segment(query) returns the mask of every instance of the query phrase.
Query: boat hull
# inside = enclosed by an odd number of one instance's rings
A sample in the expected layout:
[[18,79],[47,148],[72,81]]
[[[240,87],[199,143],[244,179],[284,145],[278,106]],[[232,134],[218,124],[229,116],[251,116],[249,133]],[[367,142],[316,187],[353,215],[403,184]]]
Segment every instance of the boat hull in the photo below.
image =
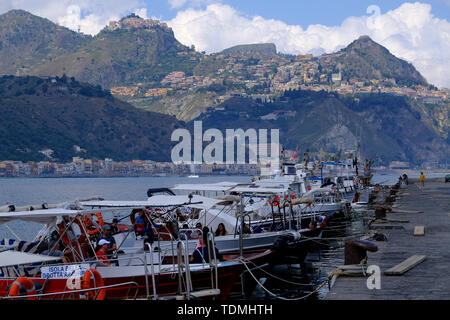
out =
[[[148,266],[148,275],[146,278],[144,266],[127,266],[123,267],[112,266],[108,267],[97,267],[97,270],[103,278],[104,286],[111,286],[123,284],[131,282],[136,283],[105,289],[106,295],[105,299],[109,300],[143,298],[148,298],[147,292],[153,297],[153,290],[154,290],[150,266]],[[173,297],[185,291],[183,285],[179,285],[186,280],[180,279],[177,266],[167,265],[162,265],[160,271],[158,265],[154,277],[156,288],[156,296],[161,297],[169,296]],[[222,300],[227,298],[230,293],[233,286],[236,282],[244,269],[244,265],[238,261],[224,261],[219,264],[217,268],[219,294],[216,298]],[[85,296],[78,293],[71,293],[67,287],[68,279],[54,279],[48,280],[38,277],[29,277],[36,285],[38,284],[44,287],[43,293],[48,294],[53,293],[53,295],[39,297],[41,299],[83,299]],[[211,288],[214,271],[208,264],[203,265],[191,265],[192,292]],[[246,259],[256,265],[266,263],[273,253],[270,249],[245,256]],[[4,297],[8,295],[8,287],[17,279],[13,278],[4,278],[0,280],[0,296]],[[94,285],[93,280],[91,280],[91,285]],[[185,272],[181,275],[185,278]]]

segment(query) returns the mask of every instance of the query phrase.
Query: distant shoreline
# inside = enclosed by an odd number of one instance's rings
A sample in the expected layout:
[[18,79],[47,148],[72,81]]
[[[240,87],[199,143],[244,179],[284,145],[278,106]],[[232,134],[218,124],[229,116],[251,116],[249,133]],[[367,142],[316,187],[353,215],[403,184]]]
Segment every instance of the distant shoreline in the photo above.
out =
[[[186,175],[169,175],[165,176],[155,175],[142,175],[138,176],[134,175],[129,175],[121,176],[123,175],[115,176],[101,176],[95,175],[97,176],[88,175],[84,176],[80,175],[76,175],[74,176],[8,176],[0,177],[0,179],[48,179],[69,178],[67,179],[76,178],[84,179],[87,178],[112,178],[110,179],[119,178],[190,178]],[[203,175],[199,174],[199,178],[212,177],[224,177],[235,176],[248,177],[252,177],[252,175],[244,174],[234,174],[212,175]],[[192,178],[192,182],[196,180],[196,178]]]

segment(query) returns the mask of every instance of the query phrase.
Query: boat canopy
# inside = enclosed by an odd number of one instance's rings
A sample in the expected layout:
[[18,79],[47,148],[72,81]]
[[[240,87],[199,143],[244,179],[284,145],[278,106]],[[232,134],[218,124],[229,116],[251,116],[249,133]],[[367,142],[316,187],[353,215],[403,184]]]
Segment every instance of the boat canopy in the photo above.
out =
[[281,186],[276,188],[262,187],[241,186],[237,186],[229,191],[244,193],[268,193],[277,194],[284,193],[288,192],[288,186]]
[[225,192],[238,185],[238,183],[228,182],[218,182],[220,183],[208,184],[180,184],[176,185],[172,188],[170,189],[175,190],[179,190],[200,191],[221,191]]
[[293,179],[289,179],[282,177],[277,177],[273,179],[264,179],[253,182],[255,183],[253,184],[261,187],[278,188],[285,188],[283,187],[288,186],[295,181],[291,180]]
[[321,187],[316,189],[308,191],[309,192],[305,193],[304,197],[307,198],[317,194],[330,194],[332,193],[332,189],[325,187]]
[[282,193],[287,192],[290,181],[285,179],[281,179],[278,181],[268,181],[265,183],[261,181],[257,184],[241,184],[230,182],[223,182],[212,184],[179,184],[172,188],[172,190],[180,190],[203,191],[213,191],[234,192],[245,193],[243,192],[274,193]]
[[0,252],[0,267],[7,267],[17,265],[21,265],[39,263],[60,261],[61,257],[41,255],[28,253],[19,251],[8,250],[6,251]]
[[216,230],[219,224],[222,223],[224,224],[225,228],[230,234],[233,233],[237,225],[239,225],[236,218],[230,215],[223,211],[214,209],[205,211],[203,216],[199,218],[198,222],[204,223],[204,226],[208,226],[212,231]]
[[6,223],[15,220],[19,220],[35,222],[45,224],[55,221],[57,217],[66,216],[75,216],[82,212],[75,210],[69,210],[61,208],[55,208],[53,209],[40,210],[24,211],[2,212],[0,214],[0,224]]
[[98,201],[93,201],[81,202],[81,205],[87,207],[110,208],[118,207],[127,208],[134,208],[157,207],[164,207],[183,206],[193,208],[204,209],[208,209],[212,207],[223,200],[213,199],[197,195],[193,195],[192,199],[189,199],[188,195],[166,196],[168,195],[156,195],[149,198],[145,201],[112,201],[108,200]]

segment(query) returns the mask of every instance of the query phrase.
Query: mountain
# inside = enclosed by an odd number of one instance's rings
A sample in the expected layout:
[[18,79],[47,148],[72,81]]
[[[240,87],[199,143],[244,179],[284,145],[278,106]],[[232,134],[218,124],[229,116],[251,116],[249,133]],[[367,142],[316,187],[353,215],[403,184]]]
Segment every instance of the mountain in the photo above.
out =
[[[438,90],[426,81],[411,64],[392,55],[389,51],[366,36],[360,37],[338,52],[315,57],[311,55],[290,55],[278,53],[274,44],[255,44],[235,46],[218,53],[206,55],[180,43],[167,25],[158,21],[131,15],[112,22],[94,37],[77,33],[21,10],[13,10],[0,16],[0,74],[47,76],[69,81],[68,89],[54,90],[52,97],[43,92],[44,84],[37,85],[36,89],[22,83],[24,78],[15,78],[3,86],[21,89],[6,90],[7,97],[0,93],[0,99],[21,107],[21,113],[11,110],[24,124],[17,123],[12,117],[8,121],[1,119],[7,128],[10,122],[20,127],[26,124],[35,129],[35,124],[28,121],[30,115],[44,121],[43,117],[32,114],[36,109],[43,112],[45,103],[58,111],[52,121],[59,129],[50,132],[48,128],[40,127],[47,140],[55,143],[54,147],[44,145],[46,140],[38,141],[38,130],[25,137],[16,132],[13,137],[17,147],[0,136],[3,156],[11,154],[17,159],[30,156],[22,150],[40,150],[45,147],[55,149],[59,158],[73,156],[66,151],[71,143],[88,149],[89,154],[100,157],[108,154],[115,159],[136,158],[168,159],[168,129],[182,124],[172,117],[184,121],[203,119],[213,128],[225,125],[235,129],[237,125],[269,128],[275,125],[282,129],[283,143],[290,148],[296,146],[329,152],[352,147],[360,140],[368,155],[380,158],[382,162],[401,159],[417,163],[425,161],[443,161],[449,145],[449,132],[450,91]],[[96,135],[87,135],[78,127],[72,130],[66,126],[69,134],[61,130],[64,121],[76,125],[56,106],[57,96],[73,110],[84,110],[82,114],[74,113],[73,117],[83,117],[83,122],[97,125],[88,129]],[[115,147],[98,129],[112,124],[132,142],[124,146],[116,136],[114,141],[121,151],[115,152]],[[134,137],[130,137],[127,130],[134,130],[131,119],[148,122],[152,129],[149,139],[139,136],[140,131],[133,131]],[[105,106],[122,106],[130,118],[127,128],[123,127],[114,116],[114,110]],[[83,92],[96,92],[102,96],[86,96]],[[48,79],[43,80],[48,88],[53,88]],[[94,100],[98,101],[103,111],[94,106]],[[104,91],[97,85],[110,90],[113,96]],[[75,95],[64,95],[64,90]],[[91,109],[79,102],[87,103]],[[168,128],[161,125],[168,122]],[[104,117],[103,123],[98,118]]]
[[276,47],[275,44],[271,43],[259,43],[257,44],[251,44],[239,45],[235,46],[225,49],[220,53],[223,54],[228,54],[226,55],[238,54],[242,55],[243,54],[251,54],[272,55],[276,55],[277,53]]
[[180,70],[190,73],[197,63],[198,54],[194,51],[178,42],[175,38],[172,30],[165,25],[154,20],[147,20],[134,16],[122,18],[119,22],[112,22],[90,41],[73,53],[60,56],[50,64],[43,65],[36,70],[36,74],[59,75],[66,74],[80,80],[100,85],[106,88],[119,85],[160,81],[170,72]]
[[[66,77],[49,79],[34,77],[25,77],[3,76],[0,80],[0,131],[0,160],[43,160],[43,155],[38,151],[49,148],[54,151],[52,157],[61,161],[71,160],[73,156],[102,159],[107,157],[116,160],[149,159],[157,161],[168,161],[170,157],[170,136],[173,130],[184,125],[171,116],[140,110],[115,98],[99,87],[79,82]],[[86,153],[75,153],[74,146],[78,146],[86,150]]]
[[431,128],[422,122],[420,113],[413,108],[406,98],[389,95],[363,95],[356,97],[341,97],[334,93],[303,91],[288,91],[279,99],[269,103],[258,103],[251,99],[238,97],[230,99],[214,109],[210,109],[195,120],[202,120],[204,128],[214,127],[224,131],[228,128],[257,129],[280,129],[280,142],[285,147],[292,150],[298,148],[303,152],[307,150],[321,154],[357,149],[360,142],[363,155],[376,159],[378,164],[386,164],[397,159],[417,164],[425,162],[435,162],[446,163],[450,149],[450,145]]
[[164,23],[149,19],[143,19],[133,14],[118,21],[113,21],[98,34],[93,37],[80,34],[63,27],[58,26],[48,20],[33,15],[21,10],[14,10],[0,16],[0,62],[0,74],[11,74],[45,76],[61,76],[65,74],[80,81],[98,84],[105,88],[109,88],[116,85],[133,84],[140,82],[148,82],[161,81],[163,77],[172,71],[183,70],[189,74],[198,62],[199,53],[194,50],[183,45],[175,39],[173,31]]
[[[149,89],[171,87],[176,89],[170,100],[179,97],[180,101],[187,100],[184,90],[191,89],[188,95],[197,95],[197,88],[226,83],[225,89],[226,93],[238,90],[247,93],[282,93],[287,82],[291,90],[296,85],[332,84],[332,74],[341,71],[342,81],[361,81],[365,83],[380,81],[387,85],[429,85],[411,64],[392,55],[389,51],[365,35],[338,52],[317,57],[277,54],[274,43],[263,43],[234,46],[216,54],[205,55],[181,44],[167,25],[156,20],[144,19],[132,14],[117,21],[113,21],[94,37],[77,33],[21,10],[12,10],[0,16],[0,74],[48,76],[61,76],[65,74],[78,80],[108,88],[124,86],[133,87],[123,92],[133,92],[133,98],[118,96],[138,106],[145,106],[154,111],[161,108],[151,106],[157,100],[164,100],[164,95],[154,99],[155,95],[144,96]],[[171,72],[183,72],[186,77],[175,83],[163,82]],[[205,109],[201,105],[200,113]],[[192,110],[195,105],[188,105]],[[187,98],[193,102],[197,99]]]
[[376,43],[369,36],[361,36],[345,48],[336,53],[325,55],[319,58],[322,69],[333,69],[336,71],[341,70],[344,79],[348,80],[354,78],[361,80],[365,80],[376,79],[380,80],[385,79],[394,79],[398,85],[427,85],[425,78],[415,69],[413,65],[392,55],[386,48]]
[[90,41],[90,37],[72,31],[66,28],[61,27],[46,19],[31,14],[22,10],[12,10],[4,14],[0,15],[0,74],[9,74],[18,75],[29,74],[39,66],[43,64],[52,63],[54,59],[62,55],[72,52],[84,44]]

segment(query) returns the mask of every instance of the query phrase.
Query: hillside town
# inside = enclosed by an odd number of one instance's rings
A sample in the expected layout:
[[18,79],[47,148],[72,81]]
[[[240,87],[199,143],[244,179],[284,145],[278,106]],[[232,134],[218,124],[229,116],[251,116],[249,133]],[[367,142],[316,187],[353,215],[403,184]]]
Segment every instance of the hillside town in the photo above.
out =
[[[173,71],[166,75],[159,83],[146,84],[140,83],[134,86],[120,86],[110,88],[111,93],[117,96],[139,96],[151,98],[161,98],[170,94],[182,94],[191,93],[202,88],[216,93],[215,103],[218,104],[233,96],[249,97],[262,102],[268,102],[281,95],[287,90],[304,90],[334,92],[344,95],[349,95],[373,93],[388,93],[396,95],[407,96],[426,104],[439,104],[448,101],[450,97],[450,90],[445,88],[439,89],[433,86],[417,85],[399,85],[394,78],[370,79],[362,79],[347,77],[342,66],[333,63],[333,55],[323,55],[319,58],[309,54],[293,56],[247,54],[249,55],[225,54],[204,55],[199,67],[191,76],[183,71]],[[212,64],[216,68],[210,68]]]

